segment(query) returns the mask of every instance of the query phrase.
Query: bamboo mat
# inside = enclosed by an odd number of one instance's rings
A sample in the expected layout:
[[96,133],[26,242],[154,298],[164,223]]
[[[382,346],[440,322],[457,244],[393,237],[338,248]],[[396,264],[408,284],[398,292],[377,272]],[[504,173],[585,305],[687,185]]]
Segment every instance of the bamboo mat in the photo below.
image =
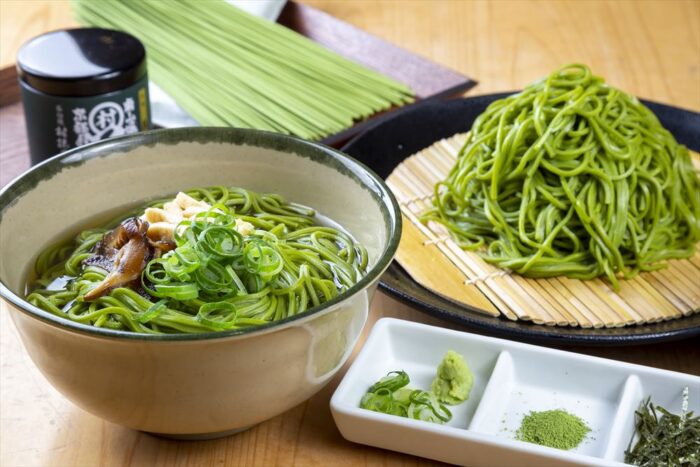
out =
[[[447,230],[441,225],[433,222],[423,225],[418,217],[430,206],[434,184],[445,178],[452,167],[467,135],[460,134],[440,141],[410,157],[400,164],[388,178],[387,183],[399,201],[404,219],[404,230],[396,259],[415,281],[435,293],[485,314],[553,326],[579,326],[583,328],[619,327],[637,324],[653,323],[683,317],[700,311],[700,250],[689,260],[670,260],[667,268],[658,271],[641,273],[634,279],[620,281],[620,289],[617,293],[609,283],[600,278],[586,281],[562,277],[533,279],[524,277],[485,262],[477,253],[462,250],[450,237]],[[700,171],[700,155],[692,153],[694,166]]]

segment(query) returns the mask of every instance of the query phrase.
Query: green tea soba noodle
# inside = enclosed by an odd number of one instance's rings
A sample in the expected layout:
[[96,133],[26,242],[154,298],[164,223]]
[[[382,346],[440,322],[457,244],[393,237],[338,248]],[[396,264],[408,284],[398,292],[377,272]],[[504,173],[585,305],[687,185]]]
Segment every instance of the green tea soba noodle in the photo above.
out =
[[330,300],[356,283],[366,272],[368,262],[367,251],[342,230],[319,222],[313,209],[286,201],[277,194],[260,194],[240,188],[211,187],[180,193],[172,200],[152,203],[138,211],[134,217],[123,216],[118,223],[102,228],[83,230],[72,241],[47,248],[36,260],[35,277],[29,285],[28,302],[58,316],[93,326],[147,333],[192,333],[235,329],[265,324],[296,315]]
[[432,209],[424,214],[423,221],[436,221],[444,225],[462,248],[480,250],[486,261],[529,277],[566,276],[583,280],[605,275],[617,289],[618,277],[630,278],[638,273],[663,267],[662,260],[691,257],[700,238],[700,184],[688,153],[659,122],[655,115],[634,97],[607,85],[584,65],[568,65],[517,94],[494,102],[475,121],[456,163],[445,180],[435,186]]

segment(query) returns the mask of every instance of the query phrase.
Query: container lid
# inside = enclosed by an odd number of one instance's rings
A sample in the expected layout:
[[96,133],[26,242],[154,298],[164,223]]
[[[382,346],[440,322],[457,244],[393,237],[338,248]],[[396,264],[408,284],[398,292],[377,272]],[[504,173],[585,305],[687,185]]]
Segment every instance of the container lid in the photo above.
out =
[[132,85],[146,74],[145,48],[137,38],[125,32],[96,28],[78,28],[50,32],[37,37],[24,44],[18,52],[17,61],[18,76],[29,86],[45,94],[64,96],[94,96],[120,90]]

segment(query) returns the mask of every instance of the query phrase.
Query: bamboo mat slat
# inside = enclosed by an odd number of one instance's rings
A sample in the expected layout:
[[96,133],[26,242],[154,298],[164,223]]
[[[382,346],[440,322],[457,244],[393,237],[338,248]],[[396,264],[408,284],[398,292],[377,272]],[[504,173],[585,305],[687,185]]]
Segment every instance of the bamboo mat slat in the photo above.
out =
[[[502,316],[511,320],[522,320],[549,326],[578,326],[584,328],[618,327],[651,323],[680,318],[700,311],[700,250],[691,259],[668,261],[668,267],[657,271],[642,273],[630,280],[622,280],[618,292],[605,280],[600,278],[586,281],[561,277],[533,279],[518,275],[485,262],[476,252],[462,250],[443,225],[432,222],[424,224],[420,221],[421,214],[430,207],[435,184],[445,178],[453,166],[467,134],[459,134],[440,141],[412,156],[399,165],[389,177],[387,183],[398,199],[404,218],[404,231],[396,259],[416,282],[445,298],[491,316]],[[692,153],[694,166],[700,170],[700,156]]]

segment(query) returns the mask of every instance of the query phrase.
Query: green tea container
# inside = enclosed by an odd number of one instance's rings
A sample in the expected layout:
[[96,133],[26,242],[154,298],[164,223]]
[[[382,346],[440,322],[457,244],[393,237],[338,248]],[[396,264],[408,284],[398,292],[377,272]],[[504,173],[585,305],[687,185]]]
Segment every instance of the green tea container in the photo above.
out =
[[17,67],[23,102],[32,165],[68,149],[112,137],[133,133],[150,128],[150,110],[145,49],[140,41],[128,33],[98,28],[80,28],[50,32],[35,38],[23,45],[17,55]]

